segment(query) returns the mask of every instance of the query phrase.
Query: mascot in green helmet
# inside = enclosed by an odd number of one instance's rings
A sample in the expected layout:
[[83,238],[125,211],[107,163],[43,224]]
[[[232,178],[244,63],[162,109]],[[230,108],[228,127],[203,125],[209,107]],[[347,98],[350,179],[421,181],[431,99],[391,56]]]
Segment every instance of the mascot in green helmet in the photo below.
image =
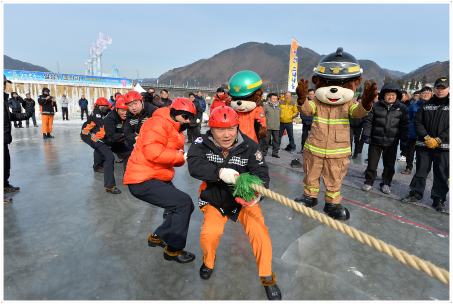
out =
[[246,70],[235,73],[230,79],[228,88],[232,99],[230,105],[237,113],[239,117],[239,128],[241,132],[254,140],[258,143],[258,138],[265,138],[268,134],[265,115],[263,109],[260,105],[263,94],[262,85],[262,81],[258,74],[252,71]]

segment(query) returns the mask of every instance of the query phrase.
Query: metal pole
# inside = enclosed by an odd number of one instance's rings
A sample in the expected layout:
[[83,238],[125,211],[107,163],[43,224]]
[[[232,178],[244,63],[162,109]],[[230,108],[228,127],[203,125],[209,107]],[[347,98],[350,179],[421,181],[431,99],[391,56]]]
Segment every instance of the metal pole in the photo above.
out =
[[139,78],[139,74],[138,70],[136,70],[137,74],[137,82]]
[[57,61],[57,66],[58,72],[59,74],[59,63]]

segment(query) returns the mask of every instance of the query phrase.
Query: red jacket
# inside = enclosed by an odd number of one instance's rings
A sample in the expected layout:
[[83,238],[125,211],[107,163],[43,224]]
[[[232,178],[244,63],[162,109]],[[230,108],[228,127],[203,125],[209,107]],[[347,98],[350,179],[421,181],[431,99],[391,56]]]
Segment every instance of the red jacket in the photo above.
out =
[[263,127],[267,128],[266,119],[263,108],[260,105],[249,112],[237,112],[239,119],[239,127],[240,131],[258,143],[258,139],[257,135],[258,130],[255,129],[255,120]]
[[183,166],[185,162],[183,156],[184,150],[185,137],[183,133],[179,132],[180,123],[173,120],[170,116],[170,108],[164,107],[155,111],[152,117],[147,120],[142,126],[133,151],[129,159],[123,181],[123,185],[132,184],[137,184],[150,179],[158,179],[164,181],[169,181],[173,179],[175,172],[174,167],[178,167]]
[[222,95],[221,99],[217,94],[214,96],[214,100],[212,104],[210,109],[210,113],[212,113],[212,110],[217,107],[222,106],[229,106],[231,100],[227,94]]

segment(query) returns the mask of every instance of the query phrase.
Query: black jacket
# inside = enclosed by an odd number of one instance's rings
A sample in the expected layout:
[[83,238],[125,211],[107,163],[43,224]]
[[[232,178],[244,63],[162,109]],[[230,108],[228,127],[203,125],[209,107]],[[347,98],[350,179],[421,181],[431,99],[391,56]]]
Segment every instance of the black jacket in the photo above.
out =
[[171,100],[167,98],[160,98],[160,100],[163,104],[162,107],[168,107],[172,104],[172,100]]
[[[91,114],[88,115],[87,120],[82,126],[82,130],[81,132],[83,135],[87,135],[95,133],[97,133],[104,124],[103,120],[108,113],[104,113],[99,110],[99,106],[95,106],[94,109]],[[109,111],[110,113],[110,108]]]
[[132,145],[136,143],[136,137],[139,133],[142,126],[148,118],[152,117],[154,111],[158,109],[158,108],[151,104],[144,102],[143,105],[142,111],[136,115],[132,114],[129,110],[127,113],[127,117],[124,126],[124,133],[126,140],[132,144]]
[[449,150],[449,93],[445,98],[441,99],[434,95],[431,99],[422,104],[418,110],[414,118],[414,128],[417,135],[417,139],[416,146],[426,146],[424,142],[424,137],[428,135],[433,138],[438,137],[441,141],[440,145],[435,149]]
[[4,92],[4,144],[9,144],[12,142],[11,127],[11,121],[18,121],[27,119],[31,117],[33,112],[31,110],[26,112],[27,113],[11,113],[9,110],[8,98],[9,96],[10,95]]
[[234,221],[236,221],[242,206],[236,202],[229,185],[219,179],[219,172],[221,168],[230,168],[242,173],[247,172],[260,178],[263,182],[264,187],[269,188],[269,178],[268,167],[261,153],[259,144],[238,130],[237,142],[235,144],[235,148],[230,151],[228,156],[224,158],[222,153],[214,143],[210,130],[205,134],[201,135],[201,139],[197,139],[191,146],[188,152],[187,158],[189,172],[192,177],[203,181],[199,198],[199,207],[203,208],[206,204],[210,204],[222,213],[223,216],[227,216]]
[[370,144],[384,146],[390,146],[398,143],[400,139],[404,141],[407,140],[409,132],[410,121],[407,107],[397,99],[389,109],[382,98],[379,102],[374,103],[372,110],[364,118],[363,131],[362,135],[365,139],[370,138]]
[[22,105],[25,109],[30,108],[34,110],[35,108],[35,101],[32,99],[25,98],[23,101]]
[[189,127],[197,127],[198,125],[197,120],[198,118],[201,123],[202,118],[202,114],[203,112],[199,102],[196,98],[193,102],[196,108],[196,114],[190,123]]
[[117,111],[113,109],[104,119],[104,129],[105,135],[102,141],[111,147],[125,140],[123,125],[124,121],[120,117]]
[[19,96],[15,97],[13,97],[9,98],[8,102],[10,107],[11,107],[13,112],[21,112],[22,109],[21,106],[23,103],[23,99]]
[[52,102],[51,98],[47,99],[46,98],[47,96],[51,96],[49,95],[45,95],[44,93],[38,97],[38,102],[41,107],[41,113],[43,114],[47,114],[54,115],[54,107],[56,112],[57,111],[57,107],[56,102]]

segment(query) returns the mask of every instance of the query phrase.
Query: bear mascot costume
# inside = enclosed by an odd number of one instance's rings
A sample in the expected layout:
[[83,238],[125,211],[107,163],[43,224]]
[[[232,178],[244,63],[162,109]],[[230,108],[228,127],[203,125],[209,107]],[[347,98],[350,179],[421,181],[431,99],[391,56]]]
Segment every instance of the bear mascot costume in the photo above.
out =
[[257,142],[258,143],[258,138],[265,138],[268,134],[265,115],[263,109],[260,105],[263,94],[262,85],[262,81],[258,74],[252,71],[245,70],[236,73],[231,78],[228,86],[229,92],[232,98],[230,105],[237,113],[239,117],[239,128],[241,132]]
[[308,80],[301,79],[296,89],[298,97],[298,109],[301,114],[307,116],[314,115],[311,131],[303,148],[303,168],[305,173],[304,182],[304,195],[300,198],[296,198],[297,202],[307,207],[314,207],[318,202],[317,198],[319,193],[320,178],[321,174],[326,188],[324,213],[337,220],[347,220],[350,216],[349,211],[340,204],[341,200],[340,191],[342,181],[346,174],[351,152],[350,138],[349,115],[353,118],[362,118],[371,110],[373,101],[377,95],[377,83],[366,83],[362,97],[362,102],[355,105],[353,99],[357,87],[362,81],[361,75],[363,71],[355,57],[348,53],[344,52],[342,48],[338,48],[336,52],[325,56],[314,70],[312,81],[315,86],[315,99],[307,101],[308,85]]

